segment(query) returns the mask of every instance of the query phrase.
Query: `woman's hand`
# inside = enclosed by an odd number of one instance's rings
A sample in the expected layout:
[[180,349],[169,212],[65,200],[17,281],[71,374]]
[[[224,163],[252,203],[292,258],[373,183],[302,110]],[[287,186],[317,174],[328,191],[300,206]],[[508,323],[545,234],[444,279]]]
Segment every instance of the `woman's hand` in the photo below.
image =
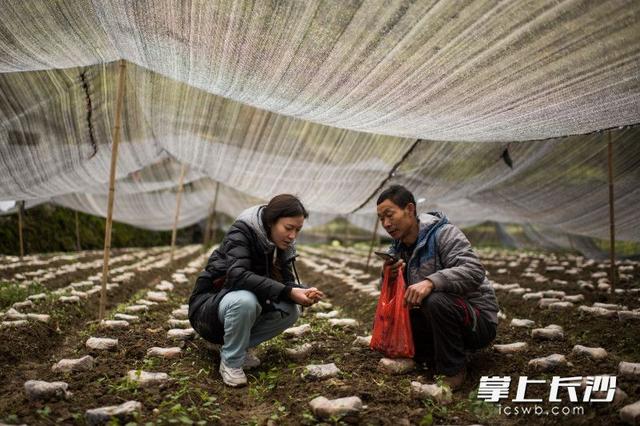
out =
[[316,303],[326,296],[321,291],[314,287],[308,289],[307,289],[306,288],[306,293],[307,297],[314,301],[312,303]]
[[301,305],[307,307],[312,305],[321,300],[324,296],[324,294],[316,288],[314,287],[306,289],[302,288],[294,287],[290,294],[290,298],[293,302]]

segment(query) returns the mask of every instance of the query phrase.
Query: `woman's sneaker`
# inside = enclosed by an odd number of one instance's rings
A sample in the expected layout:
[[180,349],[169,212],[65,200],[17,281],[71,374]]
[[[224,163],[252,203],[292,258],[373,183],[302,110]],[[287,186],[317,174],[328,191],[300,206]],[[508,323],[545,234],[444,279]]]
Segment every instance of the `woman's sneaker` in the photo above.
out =
[[219,371],[225,384],[232,387],[243,386],[247,384],[247,378],[242,368],[234,368],[227,366],[221,359]]

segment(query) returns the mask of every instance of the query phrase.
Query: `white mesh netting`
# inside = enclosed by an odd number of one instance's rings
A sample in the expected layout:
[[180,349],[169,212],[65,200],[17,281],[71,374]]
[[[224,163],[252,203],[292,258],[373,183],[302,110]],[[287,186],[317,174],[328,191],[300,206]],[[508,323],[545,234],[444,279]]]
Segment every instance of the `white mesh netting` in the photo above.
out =
[[[298,193],[312,212],[310,226],[347,214],[352,223],[372,229],[375,195],[382,183],[403,183],[425,200],[421,209],[441,209],[460,226],[490,220],[543,225],[558,231],[602,238],[608,237],[607,136],[613,139],[616,194],[616,232],[619,239],[640,241],[638,128],[626,127],[640,122],[640,3],[625,1],[598,2],[478,1],[463,5],[454,2],[404,1],[213,1],[32,1],[3,3],[0,24],[0,200],[27,200],[27,207],[46,200],[97,215],[105,215],[119,59],[127,60],[123,135],[118,162],[114,219],[155,230],[172,227],[180,164],[188,164],[180,227],[207,217],[219,181],[218,210],[233,216],[243,208],[282,192]],[[500,157],[507,146],[514,165],[512,170]]]

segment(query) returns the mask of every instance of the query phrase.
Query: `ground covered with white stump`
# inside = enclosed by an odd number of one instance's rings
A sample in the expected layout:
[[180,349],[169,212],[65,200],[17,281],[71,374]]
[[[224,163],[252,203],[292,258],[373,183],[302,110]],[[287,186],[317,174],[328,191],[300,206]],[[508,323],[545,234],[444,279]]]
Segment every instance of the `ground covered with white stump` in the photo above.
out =
[[[501,308],[501,321],[494,345],[470,355],[468,377],[461,391],[452,393],[430,367],[407,360],[389,359],[368,349],[378,290],[380,262],[366,268],[366,251],[339,247],[300,247],[299,269],[302,279],[326,292],[326,301],[304,311],[297,325],[255,350],[263,364],[248,371],[249,386],[235,389],[224,386],[219,376],[217,347],[201,339],[189,325],[186,305],[193,281],[209,255],[190,245],[180,249],[175,265],[168,264],[166,248],[117,252],[109,285],[110,303],[106,320],[97,322],[98,282],[97,253],[87,253],[0,269],[5,284],[24,291],[22,298],[0,307],[0,337],[5,343],[0,353],[0,422],[11,424],[104,424],[111,422],[206,424],[312,424],[320,423],[403,424],[551,424],[640,423],[640,264],[626,261],[616,265],[620,280],[615,290],[607,280],[607,264],[570,256],[480,250],[481,257],[495,286]],[[509,416],[499,412],[496,405],[476,398],[481,376],[510,376],[512,381],[508,400],[514,399],[519,376],[549,380],[554,376],[568,377],[616,374],[618,391],[612,404],[581,403],[585,414],[570,416]],[[548,399],[548,387],[531,387],[526,397]],[[539,403],[548,410],[552,403]]]

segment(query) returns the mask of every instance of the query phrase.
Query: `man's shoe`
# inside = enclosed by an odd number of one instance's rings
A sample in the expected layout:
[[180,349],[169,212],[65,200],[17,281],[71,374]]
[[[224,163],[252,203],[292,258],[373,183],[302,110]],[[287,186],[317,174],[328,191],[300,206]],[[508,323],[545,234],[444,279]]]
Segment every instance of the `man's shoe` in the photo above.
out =
[[232,387],[243,386],[247,384],[247,378],[242,368],[234,368],[227,366],[221,359],[219,371],[225,384]]
[[250,369],[257,367],[261,364],[261,363],[260,359],[256,356],[252,350],[247,350],[247,351],[243,365],[243,368]]
[[466,376],[466,368],[463,367],[458,373],[452,376],[445,376],[443,382],[448,385],[452,392],[460,389],[464,383]]

